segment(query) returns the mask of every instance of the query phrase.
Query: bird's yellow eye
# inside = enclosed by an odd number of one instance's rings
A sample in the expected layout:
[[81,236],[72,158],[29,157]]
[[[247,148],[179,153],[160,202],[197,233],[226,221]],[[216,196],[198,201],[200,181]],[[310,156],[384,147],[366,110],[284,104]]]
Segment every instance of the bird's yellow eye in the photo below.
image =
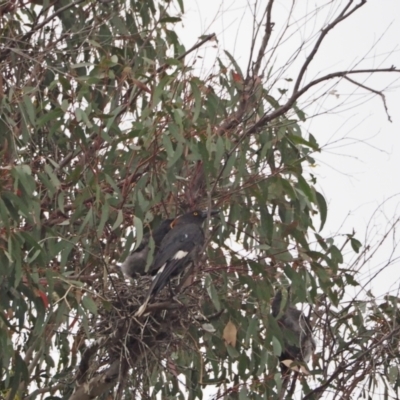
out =
[[193,215],[196,216],[198,215],[198,212],[193,212]]

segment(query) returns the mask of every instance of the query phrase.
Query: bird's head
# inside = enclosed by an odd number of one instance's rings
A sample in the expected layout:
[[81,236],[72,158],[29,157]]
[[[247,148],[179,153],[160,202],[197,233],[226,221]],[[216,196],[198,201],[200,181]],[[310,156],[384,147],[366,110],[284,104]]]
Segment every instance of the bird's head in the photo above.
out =
[[172,221],[171,226],[172,228],[178,225],[191,223],[201,225],[207,217],[208,215],[213,216],[218,214],[220,210],[196,210],[189,212],[177,217]]

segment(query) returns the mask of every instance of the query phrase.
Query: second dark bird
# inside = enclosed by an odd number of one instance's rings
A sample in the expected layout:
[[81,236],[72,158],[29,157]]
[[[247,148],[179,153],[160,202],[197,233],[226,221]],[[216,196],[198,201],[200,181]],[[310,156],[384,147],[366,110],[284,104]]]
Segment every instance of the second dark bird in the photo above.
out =
[[[284,348],[279,358],[281,362],[285,360],[296,361],[301,361],[307,364],[315,350],[316,346],[314,338],[312,334],[312,329],[308,320],[303,313],[295,307],[291,305],[289,300],[278,322],[285,336],[284,344]],[[277,318],[280,313],[282,298],[282,292],[280,289],[275,296],[272,303],[272,315]],[[281,364],[282,373],[285,374],[290,370],[283,364]],[[290,289],[289,291],[289,298],[290,296]]]
[[[135,316],[138,317],[143,314],[149,301],[163,289],[168,283],[171,277],[177,275],[192,264],[196,259],[204,244],[204,232],[202,226],[208,214],[207,210],[196,210],[177,217],[171,224],[171,230],[166,234],[161,243],[157,254],[150,268],[151,273],[156,273],[143,304],[139,309]],[[218,214],[219,210],[211,210],[209,215],[214,215]]]

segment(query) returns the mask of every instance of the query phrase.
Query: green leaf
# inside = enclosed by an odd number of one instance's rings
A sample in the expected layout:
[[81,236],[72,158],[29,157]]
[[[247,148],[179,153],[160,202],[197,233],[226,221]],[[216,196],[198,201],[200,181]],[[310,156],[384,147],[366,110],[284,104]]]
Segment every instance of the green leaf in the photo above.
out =
[[141,219],[140,219],[136,216],[134,216],[134,225],[135,229],[136,237],[135,249],[139,246],[143,238],[143,224]]
[[61,184],[58,178],[54,173],[53,170],[49,164],[45,164],[44,168],[50,179],[51,184],[52,184],[55,189],[59,189],[61,186]]
[[244,76],[241,69],[240,68],[236,61],[230,53],[226,50],[224,50],[224,52],[227,56],[233,65],[234,65],[236,72],[240,74],[242,78]]
[[95,315],[97,315],[97,306],[91,297],[87,295],[86,295],[82,297],[82,303],[83,307]]
[[164,91],[164,88],[169,82],[173,78],[167,75],[165,76],[164,76],[155,89],[153,94],[152,103],[152,107],[155,107],[158,103],[160,101],[161,95],[162,95]]
[[276,356],[280,356],[282,352],[282,347],[280,341],[274,336],[272,339],[273,350],[273,354]]
[[111,230],[113,231],[120,226],[123,220],[123,214],[122,210],[119,210],[118,213],[117,218],[114,224],[113,225]]
[[42,117],[37,120],[37,127],[40,128],[47,124],[49,121],[53,121],[58,120],[58,118],[64,115],[64,113],[61,108],[58,107],[52,111],[45,113],[43,117]]
[[191,80],[190,83],[191,88],[193,96],[194,96],[194,111],[192,119],[192,120],[194,124],[197,120],[200,114],[202,104],[201,95],[200,91],[197,86],[193,80]]
[[113,14],[113,16],[111,19],[111,21],[112,25],[116,28],[117,32],[121,35],[130,36],[131,34],[132,33],[128,30],[124,21],[119,15],[115,14]]
[[178,0],[178,2],[180,9],[180,10],[183,15],[185,11],[184,10],[184,5],[183,0]]
[[227,351],[229,355],[232,359],[234,359],[238,358],[240,354],[239,353],[235,348],[230,345],[226,345]]
[[315,140],[312,142],[313,141],[308,141],[302,137],[291,134],[292,135],[288,135],[288,138],[296,145],[300,145],[298,144],[304,145],[309,147],[313,150],[315,151],[319,150],[319,147]]
[[356,253],[359,253],[360,248],[362,247],[362,243],[356,239],[355,238],[351,238],[350,240],[351,246]]
[[332,245],[330,249],[330,254],[331,252],[332,259],[335,263],[339,264],[343,263],[343,257],[339,249],[334,245]]
[[300,175],[296,178],[298,178],[298,183],[299,187],[306,196],[310,203],[314,202],[314,194],[311,188],[304,178],[302,178],[304,177]]
[[297,107],[298,106],[294,104],[293,106],[293,110],[294,109],[296,114],[302,122],[305,122],[306,120],[305,113]]
[[23,101],[31,124],[34,126],[35,126],[36,120],[36,115],[35,110],[30,97],[26,95],[23,96]]
[[171,168],[181,157],[183,152],[183,146],[181,142],[179,142],[173,152],[172,156],[169,160],[167,166],[167,168]]
[[159,23],[173,23],[180,22],[181,20],[181,18],[177,17],[167,17],[160,19]]
[[325,224],[327,216],[327,205],[325,200],[323,196],[317,191],[315,191],[316,199],[320,213],[321,223],[319,231],[321,231],[323,228]]
[[205,286],[208,294],[214,305],[214,306],[218,312],[221,310],[221,305],[219,300],[218,293],[212,281],[211,275],[207,274],[205,278]]
[[14,356],[15,361],[14,362],[12,383],[10,392],[7,394],[7,398],[14,399],[16,396],[18,389],[19,383],[23,381],[28,382],[29,380],[29,375],[27,367],[25,362],[20,355],[18,351],[15,351]]
[[[79,228],[78,232],[80,235],[84,231],[85,227],[89,224],[90,229],[93,225],[93,208],[91,207],[88,211],[82,223]],[[62,224],[67,225],[69,224],[69,220],[65,220],[67,221],[63,221]]]
[[105,225],[108,220],[109,214],[109,206],[108,202],[105,202],[102,207],[102,212],[100,222],[97,228],[97,235],[99,238],[103,236],[103,233]]
[[258,326],[258,319],[256,318],[252,318],[250,321],[248,328],[246,332],[246,339],[245,341],[247,345],[249,344],[251,339],[256,335]]
[[170,159],[173,158],[174,154],[174,151],[170,137],[166,134],[165,135],[164,133],[162,138],[164,147]]
[[245,385],[246,384],[243,384],[240,390],[239,395],[239,400],[248,400],[249,398],[247,389]]

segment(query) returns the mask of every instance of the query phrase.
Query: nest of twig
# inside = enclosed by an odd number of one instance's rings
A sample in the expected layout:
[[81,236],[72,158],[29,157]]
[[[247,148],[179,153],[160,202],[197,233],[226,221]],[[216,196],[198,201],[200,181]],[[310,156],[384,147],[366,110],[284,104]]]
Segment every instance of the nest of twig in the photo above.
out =
[[142,277],[130,282],[117,275],[110,275],[110,284],[105,288],[100,286],[93,288],[101,294],[102,304],[97,315],[92,318],[92,335],[96,340],[94,344],[86,350],[82,357],[78,381],[88,374],[93,375],[101,368],[118,360],[121,366],[120,371],[126,371],[132,368],[141,368],[141,362],[146,354],[146,364],[152,361],[151,357],[157,358],[157,362],[168,357],[169,353],[175,350],[183,339],[188,328],[194,324],[200,324],[202,319],[199,315],[200,307],[205,292],[199,280],[185,287],[185,278],[178,283],[176,279],[171,281],[171,286],[178,295],[171,298],[170,288],[164,288],[149,305],[144,316],[138,318],[134,316],[147,294],[151,281],[151,277]]

